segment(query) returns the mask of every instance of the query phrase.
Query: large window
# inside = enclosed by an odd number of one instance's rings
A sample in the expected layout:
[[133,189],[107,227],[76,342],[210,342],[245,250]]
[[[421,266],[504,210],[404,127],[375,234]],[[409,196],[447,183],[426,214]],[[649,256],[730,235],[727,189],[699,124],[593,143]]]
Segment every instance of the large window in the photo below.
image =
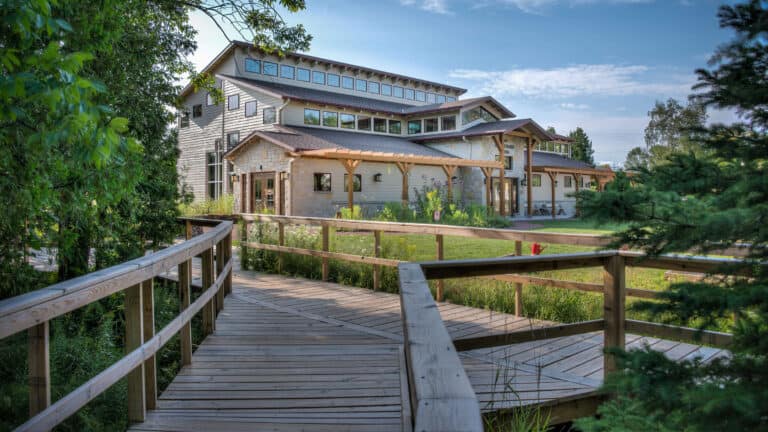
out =
[[385,96],[391,96],[392,94],[392,86],[388,84],[381,84],[381,94]]
[[304,109],[304,124],[309,125],[320,125],[320,111],[312,109]]
[[182,128],[189,127],[190,123],[190,115],[189,111],[185,111],[180,114],[180,128]]
[[409,121],[408,122],[408,134],[417,134],[421,133],[422,124],[422,120],[411,120]]
[[378,82],[374,82],[370,81],[368,83],[368,92],[371,93],[379,94],[380,92],[380,86]]
[[573,178],[569,175],[565,175],[564,178],[564,187],[567,188],[572,188],[573,186]]
[[312,82],[316,84],[319,84],[324,85],[325,83],[325,73],[323,72],[316,71],[312,71]]
[[223,179],[222,165],[220,155],[218,152],[206,152],[207,169],[206,172],[207,194],[207,198],[212,199],[218,198],[222,192]]
[[336,112],[330,112],[324,111],[323,114],[323,126],[330,127],[338,127],[338,113]]
[[310,70],[302,68],[298,68],[297,71],[297,80],[307,82],[311,81],[310,80]]
[[535,187],[541,187],[541,178],[542,180],[541,174],[533,174],[532,177],[532,186]]
[[371,118],[367,116],[358,116],[358,122],[357,122],[359,131],[360,130],[364,130],[369,131],[371,130]]
[[405,99],[413,100],[414,98],[414,90],[412,89],[407,89],[409,88],[405,89]]
[[253,59],[249,58],[246,58],[244,62],[245,70],[246,72],[257,73],[261,73],[261,64],[260,60]]
[[397,120],[389,120],[389,133],[392,134],[401,134],[401,121]]
[[293,66],[287,65],[280,65],[280,74],[281,78],[295,79],[295,69]]
[[446,102],[454,102],[456,101],[456,97],[448,96],[446,96]]
[[445,95],[437,95],[436,98],[436,102],[439,103],[444,103],[446,102],[446,98]]
[[207,93],[206,98],[206,106],[209,106],[216,105],[216,101],[215,101],[213,96],[211,93]]
[[239,108],[239,94],[235,94],[228,97],[228,109],[231,110],[235,110]]
[[417,101],[424,102],[425,100],[425,92],[423,91],[416,91],[415,94],[415,98]]
[[202,115],[202,104],[196,104],[198,105],[193,105],[192,116],[194,118],[201,117]]
[[276,121],[276,111],[274,107],[271,107],[263,109],[263,124],[274,124]]
[[339,87],[340,85],[340,79],[339,75],[335,74],[332,74],[328,73],[327,76],[327,85],[330,86]]
[[466,111],[462,113],[462,124],[467,124],[479,119],[482,119],[487,122],[491,122],[499,119],[483,107],[479,106],[472,109]]
[[426,97],[426,101],[431,104],[436,103],[436,94],[432,93],[427,93]]
[[256,115],[257,113],[257,102],[255,101],[249,101],[244,104],[245,112],[245,117],[252,117]]
[[227,134],[227,150],[234,148],[239,142],[239,131],[235,131]]
[[355,115],[342,113],[340,115],[340,124],[341,128],[348,129],[355,129]]
[[264,63],[263,61],[263,74],[266,75],[273,76],[277,76],[278,74],[278,66],[276,63],[270,62],[265,61]]
[[314,173],[314,192],[331,192],[332,188],[332,184],[331,180],[332,178],[330,173]]
[[[503,159],[505,171],[506,170],[512,170],[513,168],[513,157],[511,156],[504,156],[504,161]],[[495,160],[499,160],[499,155],[497,155]]]
[[393,89],[393,96],[399,98],[403,98],[404,96],[404,90],[403,88],[398,86],[394,86]]
[[355,82],[355,90],[365,92],[367,91],[367,82],[366,80],[356,79]]
[[[362,190],[362,181],[361,174],[354,174],[353,181],[353,192],[361,192]],[[348,174],[344,174],[344,192],[348,192],[348,181],[349,179]]]
[[387,120],[382,118],[374,118],[374,130],[375,132],[379,132],[386,133],[387,131]]
[[441,131],[448,131],[455,130],[456,128],[456,116],[452,115],[450,116],[443,116],[440,118],[441,126]]
[[437,132],[438,130],[438,119],[436,118],[427,118],[429,119],[424,119],[424,131],[425,133],[432,132]]
[[354,79],[351,77],[347,76],[343,76],[342,79],[342,87],[346,89],[353,89],[354,87]]

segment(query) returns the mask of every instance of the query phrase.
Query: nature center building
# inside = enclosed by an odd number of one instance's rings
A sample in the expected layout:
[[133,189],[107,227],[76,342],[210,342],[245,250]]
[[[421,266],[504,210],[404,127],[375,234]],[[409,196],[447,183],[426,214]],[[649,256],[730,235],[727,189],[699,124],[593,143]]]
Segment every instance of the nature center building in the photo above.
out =
[[549,133],[531,119],[517,119],[514,113],[490,96],[461,99],[466,89],[298,53],[287,53],[282,57],[265,53],[245,42],[233,42],[202,71],[213,76],[223,95],[223,103],[189,85],[181,93],[184,108],[179,120],[179,181],[200,201],[233,193],[237,212],[273,211],[279,214],[307,216],[334,216],[341,208],[358,205],[369,215],[393,201],[411,202],[422,187],[442,186],[455,201],[492,206],[499,214],[513,216],[539,214],[542,207],[555,208],[555,213],[574,215],[575,199],[567,195],[586,185],[605,183],[614,173],[570,158],[570,140]]

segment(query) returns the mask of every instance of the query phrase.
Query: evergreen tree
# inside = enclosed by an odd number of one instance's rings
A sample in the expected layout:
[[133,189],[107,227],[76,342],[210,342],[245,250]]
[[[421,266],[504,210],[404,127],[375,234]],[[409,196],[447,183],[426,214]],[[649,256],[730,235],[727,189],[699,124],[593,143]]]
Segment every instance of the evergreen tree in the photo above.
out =
[[[666,163],[654,166],[630,180],[620,173],[603,194],[580,193],[583,214],[599,219],[631,220],[631,226],[619,235],[618,242],[642,248],[650,254],[692,251],[703,253],[739,242],[751,243],[746,263],[722,266],[723,273],[732,275],[745,268],[753,270],[752,278],[732,276],[713,282],[689,282],[673,284],[668,291],[662,293],[663,301],[637,303],[634,307],[652,312],[671,322],[704,328],[723,328],[733,332],[732,357],[705,363],[695,360],[674,362],[648,348],[626,353],[619,351],[620,371],[607,378],[605,389],[616,396],[600,408],[601,418],[581,420],[577,427],[586,431],[631,430],[682,430],[695,431],[766,430],[768,423],[768,278],[764,265],[768,256],[768,172],[768,13],[764,0],[752,0],[741,4],[722,6],[718,14],[721,26],[735,31],[735,39],[717,50],[710,62],[710,69],[698,69],[697,101],[707,106],[737,110],[743,121],[730,125],[716,125],[699,129],[697,139],[705,151],[702,155],[687,153],[672,154]],[[741,318],[734,324],[730,319],[737,311]]]
[[594,151],[592,147],[592,143],[585,131],[581,127],[577,127],[574,131],[570,132],[569,137],[575,141],[572,144],[572,159],[579,160],[585,162],[591,165],[594,165],[594,161],[593,157]]

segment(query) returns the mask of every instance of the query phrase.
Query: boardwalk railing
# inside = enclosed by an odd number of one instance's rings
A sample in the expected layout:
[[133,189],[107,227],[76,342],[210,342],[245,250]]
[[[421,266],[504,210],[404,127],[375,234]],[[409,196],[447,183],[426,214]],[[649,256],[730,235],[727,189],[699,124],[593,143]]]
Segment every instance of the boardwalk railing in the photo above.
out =
[[[190,365],[192,356],[191,319],[202,310],[203,331],[207,335],[214,330],[216,314],[222,309],[224,296],[231,292],[232,269],[231,250],[232,221],[217,222],[205,221],[206,226],[216,225],[206,233],[152,254],[0,302],[0,339],[28,330],[29,361],[30,419],[19,427],[17,431],[41,431],[50,430],[83,407],[121,379],[127,378],[128,390],[128,419],[133,422],[144,421],[146,410],[156,407],[157,389],[155,354],[177,333],[181,338],[181,365]],[[126,355],[121,359],[51,405],[49,353],[49,324],[50,320],[119,292],[125,292]],[[155,334],[153,293],[154,278],[178,266],[180,298],[180,313],[167,325]],[[191,301],[191,259],[199,255],[202,259],[202,292],[196,300]],[[192,220],[186,226],[203,222]]]

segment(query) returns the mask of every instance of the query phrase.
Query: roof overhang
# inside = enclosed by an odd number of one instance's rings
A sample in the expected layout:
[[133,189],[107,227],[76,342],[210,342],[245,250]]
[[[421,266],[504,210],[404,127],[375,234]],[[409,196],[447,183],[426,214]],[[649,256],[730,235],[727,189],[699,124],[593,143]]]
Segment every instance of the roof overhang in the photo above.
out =
[[251,133],[240,141],[236,146],[224,153],[223,158],[230,161],[234,160],[236,154],[243,150],[247,146],[256,138],[260,139],[285,149],[286,151],[293,152],[297,151],[297,149],[288,145],[282,141],[278,140],[273,137],[258,130]]
[[543,128],[534,121],[530,119],[513,127],[495,129],[483,131],[471,131],[472,127],[466,130],[444,135],[413,137],[411,141],[422,142],[436,141],[460,138],[465,138],[483,136],[498,136],[503,135],[520,137],[525,138],[529,138],[533,141],[549,141],[550,135]]
[[531,171],[556,174],[576,174],[603,177],[612,177],[616,174],[611,169],[586,168],[574,168],[551,166],[540,166],[534,165]]

